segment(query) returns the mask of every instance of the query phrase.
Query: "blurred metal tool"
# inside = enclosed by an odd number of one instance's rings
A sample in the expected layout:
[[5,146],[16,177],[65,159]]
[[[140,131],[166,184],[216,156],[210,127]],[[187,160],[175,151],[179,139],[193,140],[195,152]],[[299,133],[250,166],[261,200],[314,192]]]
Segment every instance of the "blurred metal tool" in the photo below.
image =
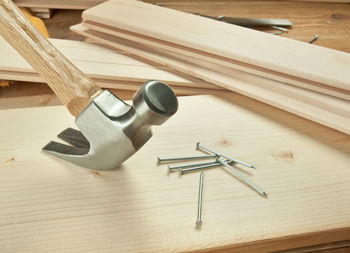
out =
[[315,35],[314,36],[308,43],[312,44],[314,42],[319,38],[319,35],[317,34]]
[[221,15],[217,17],[204,15],[196,13],[193,14],[198,15],[204,17],[205,17],[219,21],[220,21],[245,27],[255,27],[284,26],[289,26],[287,27],[294,25],[289,20],[283,19],[267,19],[247,18],[243,18],[227,17],[223,15]]
[[272,28],[273,28],[280,31],[288,33],[289,29],[277,26],[272,26]]

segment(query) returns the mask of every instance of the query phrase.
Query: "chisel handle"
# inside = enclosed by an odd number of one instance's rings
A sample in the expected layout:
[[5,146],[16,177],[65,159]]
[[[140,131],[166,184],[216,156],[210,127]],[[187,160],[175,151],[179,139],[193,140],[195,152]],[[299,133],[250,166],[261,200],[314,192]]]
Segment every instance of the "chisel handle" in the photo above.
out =
[[38,73],[52,89],[61,101],[66,106],[73,116],[77,117],[84,108],[102,91],[97,84],[83,73],[76,67],[44,37],[41,34],[22,13],[11,0],[0,0],[0,33],[26,60]]

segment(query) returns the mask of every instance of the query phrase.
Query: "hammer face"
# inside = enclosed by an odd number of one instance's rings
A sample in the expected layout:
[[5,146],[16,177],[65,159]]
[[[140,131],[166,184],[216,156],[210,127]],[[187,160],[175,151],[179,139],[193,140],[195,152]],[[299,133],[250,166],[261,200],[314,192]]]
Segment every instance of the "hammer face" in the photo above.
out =
[[[82,112],[75,121],[81,132],[73,129],[68,129],[62,132],[58,137],[73,145],[71,146],[55,142],[51,142],[42,149],[44,151],[68,161],[90,169],[103,170],[114,169],[136,152],[152,135],[151,130],[151,125],[155,124],[162,123],[177,111],[177,101],[176,97],[170,88],[166,85],[162,83],[154,81],[150,81],[145,83],[141,89],[135,94],[133,106],[128,105],[108,91],[105,91],[96,98]],[[147,100],[154,94],[146,91],[154,89],[161,90],[160,96],[167,96],[167,101],[171,99],[172,103],[163,113],[153,109],[154,105]],[[157,102],[155,97],[150,98]]]

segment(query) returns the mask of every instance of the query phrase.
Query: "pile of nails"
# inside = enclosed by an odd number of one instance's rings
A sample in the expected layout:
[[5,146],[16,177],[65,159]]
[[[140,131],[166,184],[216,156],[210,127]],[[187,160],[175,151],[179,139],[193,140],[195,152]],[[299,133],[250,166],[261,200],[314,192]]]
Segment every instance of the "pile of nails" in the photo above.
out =
[[202,223],[201,217],[202,203],[203,181],[204,174],[202,170],[209,168],[223,166],[236,176],[240,180],[248,186],[250,187],[262,196],[267,198],[267,194],[261,189],[246,178],[235,168],[230,165],[236,164],[240,164],[247,167],[251,168],[256,169],[255,166],[232,157],[222,154],[202,145],[198,142],[196,145],[196,149],[206,153],[206,155],[198,156],[179,157],[173,158],[158,158],[158,164],[191,160],[208,159],[213,158],[216,160],[209,162],[182,165],[178,166],[168,166],[168,172],[170,173],[177,170],[181,175],[190,172],[201,171],[200,175],[199,186],[198,203],[197,216],[196,227],[200,227]]

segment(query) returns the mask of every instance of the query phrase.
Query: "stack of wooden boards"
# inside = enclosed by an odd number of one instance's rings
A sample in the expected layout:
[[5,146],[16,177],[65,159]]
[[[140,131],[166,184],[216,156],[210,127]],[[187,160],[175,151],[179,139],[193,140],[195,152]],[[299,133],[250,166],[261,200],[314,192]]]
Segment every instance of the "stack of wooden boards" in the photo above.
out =
[[17,6],[22,7],[30,8],[30,9],[35,15],[36,16],[40,18],[47,19],[51,18],[52,13],[52,9],[70,9],[83,10],[104,2],[104,0],[61,0],[57,1],[37,0],[14,0],[14,2]]
[[103,0],[60,0],[56,1],[40,0],[14,0],[14,2],[17,6],[22,7],[48,9],[76,9],[81,10],[86,9],[101,3],[105,1]]
[[34,13],[35,17],[36,16],[43,19],[47,19],[51,18],[52,13],[52,9],[48,8],[40,8],[34,7],[29,9]]
[[[228,93],[224,89],[214,86],[199,79],[170,69],[160,65],[148,63],[123,52],[104,48],[94,44],[77,41],[54,39],[49,39],[56,47],[78,67],[85,73],[98,82],[99,85],[104,88],[135,91],[146,81],[151,79],[163,81],[171,86],[178,95],[189,95],[213,93],[217,94]],[[0,56],[2,60],[0,62],[0,79],[7,80],[37,82],[43,82],[42,78],[36,73],[33,69],[4,39],[0,38]]]
[[83,12],[83,23],[72,27],[72,30],[107,45],[130,53],[204,80],[216,85],[245,95],[349,134],[350,126],[350,55],[345,53],[316,46],[212,20],[206,18],[137,1],[110,0]]

